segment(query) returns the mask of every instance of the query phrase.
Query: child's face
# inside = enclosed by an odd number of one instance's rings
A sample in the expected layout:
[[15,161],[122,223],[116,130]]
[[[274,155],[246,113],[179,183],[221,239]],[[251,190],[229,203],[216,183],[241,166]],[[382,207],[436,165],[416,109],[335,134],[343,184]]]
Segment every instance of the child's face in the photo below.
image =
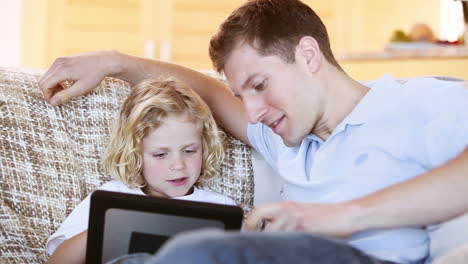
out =
[[167,198],[185,196],[200,176],[202,164],[202,152],[201,129],[199,125],[192,122],[185,115],[167,117],[159,128],[149,130],[147,135],[143,139],[143,174],[146,184],[144,191],[150,196],[169,197]]

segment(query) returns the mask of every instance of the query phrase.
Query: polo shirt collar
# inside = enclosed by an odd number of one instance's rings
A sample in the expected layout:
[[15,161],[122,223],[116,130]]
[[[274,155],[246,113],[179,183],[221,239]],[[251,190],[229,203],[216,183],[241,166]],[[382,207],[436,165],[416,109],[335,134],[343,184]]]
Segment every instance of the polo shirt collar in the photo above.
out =
[[383,104],[390,98],[390,94],[396,91],[401,84],[393,79],[391,75],[388,74],[375,81],[363,84],[370,88],[369,90],[359,102],[352,111],[339,125],[360,125],[364,124],[370,120],[377,116],[382,112],[378,110],[383,109]]

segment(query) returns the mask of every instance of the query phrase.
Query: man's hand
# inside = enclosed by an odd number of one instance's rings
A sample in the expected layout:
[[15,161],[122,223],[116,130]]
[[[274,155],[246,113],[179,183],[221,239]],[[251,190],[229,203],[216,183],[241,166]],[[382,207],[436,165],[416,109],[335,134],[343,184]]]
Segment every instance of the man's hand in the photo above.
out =
[[436,264],[464,264],[468,263],[468,244],[465,244],[455,249],[450,251],[445,255],[440,258],[437,259],[431,263]]
[[356,210],[349,204],[343,203],[327,204],[302,203],[289,201],[285,202],[268,204],[257,207],[250,213],[245,223],[245,228],[249,231],[258,231],[263,225],[265,231],[303,231],[321,235],[336,237],[348,237],[357,231],[351,217]]
[[[39,84],[45,99],[54,106],[56,106],[64,103],[73,97],[84,95],[90,92],[107,76],[111,74],[115,67],[112,66],[115,60],[112,58],[116,56],[118,52],[107,50],[90,52],[67,57],[63,57],[56,59],[52,65],[40,79]],[[65,81],[75,81],[71,87],[65,89],[61,83]]]

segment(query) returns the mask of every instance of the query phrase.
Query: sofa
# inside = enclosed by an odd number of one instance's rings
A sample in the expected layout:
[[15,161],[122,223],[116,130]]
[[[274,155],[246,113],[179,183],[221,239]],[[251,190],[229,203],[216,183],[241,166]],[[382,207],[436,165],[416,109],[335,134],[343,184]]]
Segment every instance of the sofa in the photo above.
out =
[[[98,88],[89,96],[77,98],[62,106],[54,108],[43,99],[38,84],[41,71],[10,68],[0,68],[0,183],[1,187],[0,222],[0,263],[45,263],[48,257],[45,251],[45,242],[77,204],[96,188],[111,179],[104,174],[100,164],[100,157],[107,143],[111,127],[121,104],[130,89],[127,83],[111,78],[104,80]],[[228,135],[224,140],[226,155],[219,175],[203,186],[204,188],[223,193],[231,197],[247,212],[253,205],[253,172],[250,147]]]
[[[0,67],[0,254],[0,263],[45,263],[48,257],[45,251],[45,243],[49,235],[53,233],[78,203],[97,187],[110,179],[103,171],[100,164],[100,158],[108,141],[110,129],[122,102],[128,93],[130,88],[128,84],[117,79],[107,78],[88,96],[76,98],[64,105],[54,108],[43,99],[37,82],[42,72],[37,70]],[[202,187],[231,196],[247,213],[254,205],[280,200],[279,195],[281,180],[257,153],[241,142],[228,134],[224,140],[226,156],[219,175]],[[452,247],[468,240],[468,217],[464,216],[433,230],[431,253],[435,256],[443,254]]]

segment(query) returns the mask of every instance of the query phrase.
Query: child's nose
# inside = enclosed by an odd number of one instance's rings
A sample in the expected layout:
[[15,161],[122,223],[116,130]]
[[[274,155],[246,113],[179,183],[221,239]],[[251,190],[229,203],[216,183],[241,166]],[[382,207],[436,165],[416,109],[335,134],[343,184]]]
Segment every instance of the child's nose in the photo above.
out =
[[177,157],[179,158],[176,158],[172,161],[170,169],[173,170],[180,170],[185,169],[185,162],[183,158],[181,157]]

